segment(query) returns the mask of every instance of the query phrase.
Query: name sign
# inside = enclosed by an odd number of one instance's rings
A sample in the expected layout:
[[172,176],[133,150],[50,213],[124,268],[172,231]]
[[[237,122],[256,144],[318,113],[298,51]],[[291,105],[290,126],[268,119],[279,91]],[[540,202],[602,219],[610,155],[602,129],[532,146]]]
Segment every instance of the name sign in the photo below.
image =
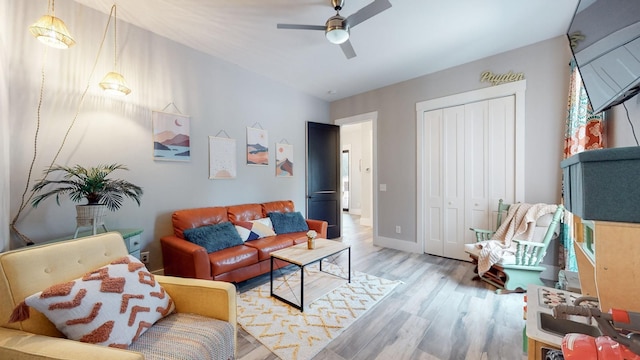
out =
[[525,79],[524,73],[514,73],[510,71],[504,74],[494,74],[490,71],[486,71],[481,74],[480,82],[490,82],[493,86],[498,85],[503,83],[519,81]]

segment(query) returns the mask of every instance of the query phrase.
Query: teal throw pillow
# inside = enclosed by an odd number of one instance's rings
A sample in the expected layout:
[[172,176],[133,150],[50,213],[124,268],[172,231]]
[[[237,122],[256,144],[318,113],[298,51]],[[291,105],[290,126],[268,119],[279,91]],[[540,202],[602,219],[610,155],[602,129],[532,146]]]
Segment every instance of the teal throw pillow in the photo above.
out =
[[282,234],[296,232],[307,231],[309,230],[308,225],[300,212],[272,212],[268,214],[268,215],[273,225],[274,231],[278,234]]
[[183,233],[186,240],[201,246],[205,248],[208,253],[243,244],[242,240],[236,229],[232,223],[227,221],[213,225],[208,225],[184,230]]

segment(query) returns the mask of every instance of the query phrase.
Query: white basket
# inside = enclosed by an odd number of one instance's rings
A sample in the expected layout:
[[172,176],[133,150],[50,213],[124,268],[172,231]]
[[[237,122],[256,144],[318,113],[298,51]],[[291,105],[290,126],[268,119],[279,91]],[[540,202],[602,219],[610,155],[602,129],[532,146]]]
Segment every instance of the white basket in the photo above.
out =
[[104,219],[106,215],[106,211],[107,209],[105,205],[76,205],[77,217],[76,216],[77,223],[77,227],[95,227],[104,225]]

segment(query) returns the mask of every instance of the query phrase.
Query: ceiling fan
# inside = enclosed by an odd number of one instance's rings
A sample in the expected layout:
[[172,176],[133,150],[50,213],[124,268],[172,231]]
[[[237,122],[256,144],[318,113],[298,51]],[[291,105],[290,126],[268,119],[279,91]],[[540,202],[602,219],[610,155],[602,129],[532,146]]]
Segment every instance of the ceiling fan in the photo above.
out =
[[332,7],[336,10],[336,14],[328,19],[325,25],[309,25],[287,24],[277,24],[278,29],[318,30],[323,30],[328,40],[334,44],[339,44],[348,60],[356,56],[355,52],[349,40],[349,33],[351,28],[391,7],[389,0],[376,0],[346,18],[340,16],[339,11],[343,8],[345,0],[330,0]]

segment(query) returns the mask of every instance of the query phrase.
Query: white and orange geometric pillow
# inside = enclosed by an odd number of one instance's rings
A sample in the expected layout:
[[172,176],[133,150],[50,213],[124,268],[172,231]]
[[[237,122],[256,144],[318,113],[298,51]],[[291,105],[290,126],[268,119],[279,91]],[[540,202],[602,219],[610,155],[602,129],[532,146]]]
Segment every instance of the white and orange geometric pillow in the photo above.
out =
[[40,292],[27,297],[24,302],[15,309],[11,320],[20,321],[28,319],[28,308],[24,309],[25,305],[36,309],[45,315],[67,338],[84,342],[125,349],[136,339],[157,321],[173,312],[175,308],[173,301],[143,264],[132,255],[114,261],[108,265],[85,274],[82,278],[52,286]]

